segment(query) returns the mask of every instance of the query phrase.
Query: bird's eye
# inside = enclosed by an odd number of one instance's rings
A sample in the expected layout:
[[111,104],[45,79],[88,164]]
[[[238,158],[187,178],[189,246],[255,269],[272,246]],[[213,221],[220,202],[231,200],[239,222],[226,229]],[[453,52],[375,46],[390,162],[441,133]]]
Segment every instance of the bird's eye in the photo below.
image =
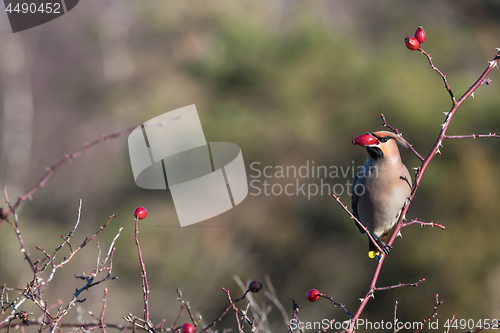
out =
[[390,138],[391,137],[382,137],[380,140],[380,142],[384,143],[388,141]]

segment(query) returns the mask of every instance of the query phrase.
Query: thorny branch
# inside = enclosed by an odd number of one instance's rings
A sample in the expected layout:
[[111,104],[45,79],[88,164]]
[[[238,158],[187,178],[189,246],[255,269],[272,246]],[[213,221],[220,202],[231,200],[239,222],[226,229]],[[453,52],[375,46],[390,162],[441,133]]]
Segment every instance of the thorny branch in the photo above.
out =
[[449,332],[451,328],[451,324],[455,319],[455,315],[453,315],[449,322],[450,324],[445,332],[445,333],[449,333]]
[[424,159],[415,149],[403,136],[397,129],[388,124],[384,115],[384,114],[379,115],[381,116],[383,122],[382,123],[383,126],[388,128],[389,129],[397,135],[406,143],[408,147],[422,162]]
[[380,253],[384,252],[381,248],[379,244],[374,238],[372,234],[368,230],[352,213],[347,207],[345,204],[343,204],[339,197],[337,197],[334,193],[332,196],[339,204],[350,216],[352,220],[354,220],[357,225],[357,226],[361,227],[375,246]]
[[397,316],[397,312],[398,302],[396,301],[394,306],[394,310],[393,325],[393,333],[397,333],[400,329],[401,328],[397,328],[396,325],[398,321]]
[[239,317],[239,311],[238,309],[232,300],[230,295],[230,291],[224,288],[222,288],[227,295],[229,300],[232,307],[235,312],[236,319],[238,327],[238,332],[242,333],[243,332],[241,324]]
[[337,302],[333,300],[333,298],[322,293],[320,293],[319,296],[327,299],[333,304],[336,306],[340,307],[349,317],[350,318],[352,318],[352,315],[349,313],[344,304],[340,303]]
[[[293,308],[292,316],[292,320],[295,320],[298,325],[300,333],[302,333],[305,331],[303,330],[304,324],[303,326],[298,316],[299,308],[299,307],[293,298],[289,297],[292,301],[292,310]],[[289,333],[293,333],[294,332],[292,328],[290,323],[288,324],[287,325],[288,331]]]
[[426,323],[433,318],[436,317],[438,308],[442,303],[442,301],[439,301],[438,296],[440,295],[436,294],[435,299],[435,305],[433,313],[428,317],[421,322],[421,326],[420,324],[419,327],[414,333],[418,333],[419,332],[421,328],[423,328]]
[[146,270],[144,262],[142,257],[142,253],[138,237],[138,225],[139,217],[135,217],[135,242],[138,250],[139,260],[141,268],[142,289],[143,293],[144,305],[144,321],[149,327],[153,327],[150,323],[149,316],[149,287],[148,283]]
[[498,135],[495,133],[488,133],[490,134],[486,134],[480,135],[482,134],[476,135],[477,134],[467,135],[453,135],[449,136],[447,135],[443,138],[448,139],[453,139],[472,138],[474,139],[479,138],[500,138],[500,135]]
[[11,212],[13,212],[14,223],[11,223],[5,216],[5,219],[14,230],[18,239],[18,241],[20,245],[20,250],[24,255],[24,256],[30,267],[33,273],[36,273],[36,269],[31,259],[29,254],[26,249],[23,241],[19,227],[17,214],[14,208],[11,206],[7,192],[6,186],[4,186],[3,189],[5,201]]
[[[73,308],[76,303],[86,301],[77,298],[82,292],[107,280],[116,278],[111,276],[114,247],[114,243],[122,230],[121,228],[113,240],[108,254],[102,264],[98,261],[96,267],[89,275],[75,276],[77,278],[85,280],[86,284],[82,287],[76,290],[72,298],[63,309],[60,307],[61,303],[53,304],[59,306],[57,311],[54,315],[49,312],[53,307],[43,300],[42,287],[48,285],[52,280],[57,270],[62,267],[72,259],[79,250],[80,250],[96,237],[109,223],[114,218],[114,214],[91,238],[86,238],[82,244],[75,249],[70,244],[70,240],[77,228],[80,222],[82,202],[80,201],[78,211],[77,219],[73,227],[66,236],[62,236],[63,242],[54,251],[51,256],[48,252],[38,247],[44,254],[46,263],[40,268],[41,261],[39,260],[33,264],[34,268],[34,278],[27,285],[24,289],[20,288],[9,288],[21,291],[13,301],[8,302],[7,295],[8,288],[4,286],[2,291],[0,316],[10,310],[10,314],[2,320],[0,320],[0,328],[4,328],[11,325],[13,319],[17,318],[21,312],[17,312],[20,306],[27,300],[31,301],[40,308],[43,314],[42,318],[33,321],[28,319],[22,320],[26,324],[33,323],[40,324],[40,332],[50,327],[51,332],[57,331],[60,327],[67,325],[60,323],[61,319]],[[56,257],[58,253],[66,244],[70,250],[69,256],[64,258],[59,264],[55,263]],[[46,280],[41,278],[42,273],[48,272],[51,265],[52,269],[49,276]],[[97,275],[107,269],[107,275],[96,281]],[[104,306],[100,317],[104,319],[105,303],[105,295],[104,298]],[[109,259],[109,266],[105,266],[108,261]],[[18,240],[22,238],[18,234]],[[15,209],[12,210],[15,216]]]
[[195,326],[196,327],[201,319],[201,317],[198,321],[198,322],[195,320],[190,307],[189,302],[184,301],[183,299],[181,290],[178,287],[177,289],[178,295],[178,299],[181,303],[181,307],[180,312],[178,318],[179,318],[182,313],[182,309],[185,308],[187,309],[189,316],[192,322]]
[[[222,288],[223,291],[227,294],[230,301],[230,303],[228,307],[227,306],[225,310],[223,310],[221,314],[216,318],[208,325],[198,333],[202,333],[206,331],[216,324],[216,323],[221,321],[223,317],[227,314],[228,311],[232,308],[236,311],[236,315],[238,320],[238,326],[241,332],[241,323],[240,325],[238,314],[240,310],[236,308],[235,304],[245,298],[248,293],[251,290],[247,289],[245,292],[243,296],[235,300],[231,300],[231,297],[228,289]],[[249,323],[253,328],[252,324],[253,323]]]
[[[416,170],[415,179],[412,188],[411,194],[409,199],[404,206],[394,229],[387,243],[388,247],[392,245],[404,224],[403,221],[410,205],[420,184],[422,177],[426,170],[429,164],[436,154],[440,152],[439,148],[442,147],[442,142],[446,137],[446,132],[451,121],[457,110],[466,99],[473,94],[476,89],[481,85],[490,81],[485,78],[495,66],[498,68],[498,61],[500,58],[500,49],[498,49],[494,58],[490,61],[488,66],[476,81],[462,96],[457,102],[449,86],[445,75],[434,66],[430,56],[422,49],[418,49],[427,57],[432,69],[436,71],[442,78],[446,88],[452,100],[452,105],[451,110],[445,113],[446,117],[440,131],[437,139],[426,158],[422,160],[422,165]],[[367,291],[351,320],[349,328],[345,331],[349,333],[354,332],[356,323],[370,298],[373,297],[373,294],[376,289],[376,284],[384,261],[386,256],[382,251],[379,257]],[[385,126],[391,129],[397,134],[400,134],[396,129],[388,125],[383,115],[381,115]],[[350,214],[352,219],[352,214],[344,208]]]
[[409,283],[405,284],[399,283],[400,284],[384,287],[376,287],[373,289],[379,291],[382,290],[387,290],[401,287],[405,287],[412,286],[416,287],[421,283],[425,281],[425,278],[422,279],[415,283]]
[[409,222],[406,222],[402,223],[402,227],[405,227],[414,224],[419,224],[423,227],[424,226],[429,226],[434,227],[434,226],[438,227],[442,229],[445,229],[446,227],[440,224],[439,224],[432,222],[423,222],[416,220],[418,219],[414,219]]
[[453,105],[457,105],[457,102],[453,93],[447,81],[446,76],[446,75],[439,70],[433,63],[432,61],[432,57],[425,51],[421,48],[417,49],[423,54],[425,55],[429,63],[431,68],[439,74],[443,80],[445,87],[449,94],[451,98]]

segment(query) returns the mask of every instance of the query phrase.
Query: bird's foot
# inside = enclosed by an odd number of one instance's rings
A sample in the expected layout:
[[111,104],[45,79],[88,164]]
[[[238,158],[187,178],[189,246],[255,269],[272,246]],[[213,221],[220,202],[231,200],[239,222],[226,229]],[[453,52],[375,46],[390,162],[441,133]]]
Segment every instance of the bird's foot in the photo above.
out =
[[[390,249],[392,249],[392,246],[387,244],[383,241],[382,241],[380,237],[377,236],[372,233],[372,237],[374,238],[378,245],[385,255],[390,255]],[[380,252],[376,250],[378,250],[379,249],[375,249],[370,251],[369,256],[373,258],[374,257],[380,255]],[[385,241],[385,237],[381,237],[384,238]]]
[[390,249],[392,249],[392,246],[389,245],[385,243],[380,240],[378,240],[379,245],[383,251],[385,255],[390,255]]

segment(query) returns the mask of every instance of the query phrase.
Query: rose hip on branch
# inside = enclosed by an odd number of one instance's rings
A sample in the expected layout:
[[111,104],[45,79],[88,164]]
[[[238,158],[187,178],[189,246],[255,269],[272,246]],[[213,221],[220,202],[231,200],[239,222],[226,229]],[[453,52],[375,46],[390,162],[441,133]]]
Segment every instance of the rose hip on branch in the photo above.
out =
[[320,299],[321,293],[316,289],[309,289],[306,294],[306,298],[311,302],[315,302]]
[[141,220],[147,217],[147,210],[143,207],[137,207],[134,211],[134,216],[139,219]]
[[416,38],[409,36],[411,37],[406,37],[405,40],[406,47],[411,50],[417,50],[420,46],[420,44]]
[[426,35],[425,31],[421,25],[419,25],[414,35],[415,39],[419,42],[419,44],[425,43],[424,42],[426,39]]

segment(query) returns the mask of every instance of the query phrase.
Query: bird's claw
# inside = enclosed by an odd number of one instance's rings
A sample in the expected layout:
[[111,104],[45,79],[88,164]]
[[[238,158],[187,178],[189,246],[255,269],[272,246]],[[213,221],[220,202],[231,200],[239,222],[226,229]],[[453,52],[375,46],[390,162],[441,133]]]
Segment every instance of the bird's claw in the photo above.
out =
[[390,255],[390,251],[392,248],[392,246],[388,244],[387,244],[380,239],[381,238],[372,234],[373,237],[376,241],[378,245],[385,255]]

